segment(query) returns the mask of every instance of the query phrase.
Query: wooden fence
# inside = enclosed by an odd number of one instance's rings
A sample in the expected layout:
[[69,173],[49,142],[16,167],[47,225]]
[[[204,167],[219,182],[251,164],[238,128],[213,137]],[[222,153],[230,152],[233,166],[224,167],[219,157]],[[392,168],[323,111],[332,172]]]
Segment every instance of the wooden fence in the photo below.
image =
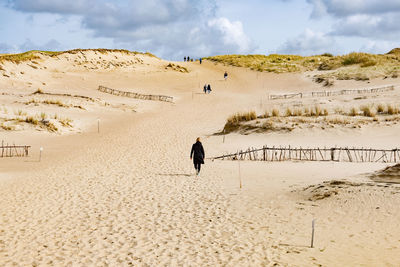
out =
[[136,93],[132,92],[122,91],[105,87],[104,86],[100,86],[99,85],[98,90],[102,92],[107,93],[118,96],[128,97],[133,98],[147,100],[152,100],[168,102],[173,102],[173,97],[169,96],[159,95],[149,95]]
[[244,151],[239,151],[236,153],[211,158],[212,160],[216,159],[241,160],[268,161],[272,162],[275,161],[325,161],[348,162],[372,162],[395,163],[400,162],[400,150],[396,148],[391,150],[385,149],[359,148],[342,148],[338,147],[330,148],[305,148],[277,147],[271,147],[265,146],[259,149],[250,148]]
[[32,146],[25,146],[7,145],[9,144],[6,145],[5,146],[3,141],[2,144],[0,147],[0,157],[27,157],[29,153],[29,148]]
[[299,98],[320,97],[334,96],[345,95],[359,94],[376,93],[390,91],[392,91],[396,88],[392,85],[390,86],[380,87],[378,88],[360,89],[343,90],[335,91],[322,91],[306,92],[283,94],[275,94],[269,95],[269,100],[286,99]]

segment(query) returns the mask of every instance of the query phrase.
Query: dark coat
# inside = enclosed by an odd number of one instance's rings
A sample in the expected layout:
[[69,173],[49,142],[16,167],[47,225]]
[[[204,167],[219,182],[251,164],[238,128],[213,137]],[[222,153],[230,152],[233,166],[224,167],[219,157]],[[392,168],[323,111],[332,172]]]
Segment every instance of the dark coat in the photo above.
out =
[[192,147],[190,157],[193,158],[193,162],[196,164],[204,164],[204,160],[205,156],[204,150],[202,145],[201,142],[197,141],[196,143],[192,145]]

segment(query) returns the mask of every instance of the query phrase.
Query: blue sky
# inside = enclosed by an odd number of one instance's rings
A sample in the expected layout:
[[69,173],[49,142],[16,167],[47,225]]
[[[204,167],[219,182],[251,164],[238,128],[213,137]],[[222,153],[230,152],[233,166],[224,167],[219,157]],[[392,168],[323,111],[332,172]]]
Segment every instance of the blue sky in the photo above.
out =
[[64,50],[76,48],[122,48],[137,51],[148,51],[166,59],[180,59],[184,56],[196,57],[223,54],[259,54],[282,53],[308,55],[324,53],[342,54],[354,51],[385,53],[395,47],[400,47],[400,0],[250,0],[244,1],[232,0],[74,0],[0,0],[0,53],[12,53],[36,49],[43,50]]

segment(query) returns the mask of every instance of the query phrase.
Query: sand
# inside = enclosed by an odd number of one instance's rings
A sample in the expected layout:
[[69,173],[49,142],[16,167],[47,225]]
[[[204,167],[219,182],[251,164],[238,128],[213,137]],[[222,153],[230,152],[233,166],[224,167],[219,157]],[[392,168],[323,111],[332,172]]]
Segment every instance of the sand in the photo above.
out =
[[[110,102],[110,106],[87,103],[84,110],[75,111],[42,105],[33,111],[14,101],[13,95],[2,95],[2,103],[10,110],[23,108],[30,112],[57,112],[74,120],[74,127],[54,133],[27,127],[19,131],[0,131],[1,137],[11,143],[32,145],[31,157],[25,158],[0,158],[0,264],[6,266],[272,266],[360,266],[397,266],[400,262],[400,231],[397,226],[399,220],[400,188],[395,184],[377,183],[370,179],[370,173],[385,168],[388,164],[240,162],[242,189],[239,188],[239,162],[206,160],[199,177],[195,176],[189,156],[190,148],[196,137],[200,136],[208,156],[215,156],[252,146],[257,147],[265,144],[302,146],[321,145],[346,145],[396,148],[399,125],[378,126],[368,125],[359,129],[301,129],[288,133],[274,133],[247,135],[229,134],[222,144],[222,136],[212,135],[222,129],[227,117],[237,111],[272,107],[277,104],[267,100],[267,93],[322,89],[303,74],[259,74],[245,69],[220,66],[206,61],[202,63],[175,63],[188,68],[191,73],[181,73],[163,68],[169,62],[138,55],[145,64],[135,63],[131,69],[89,70],[77,66],[56,77],[45,70],[25,70],[26,77],[0,78],[1,89],[10,94],[30,94],[44,81],[43,91],[85,95],[103,102]],[[95,89],[100,84],[117,89],[131,89],[138,92],[174,96],[174,104],[122,98],[101,93]],[[396,80],[377,80],[370,83],[350,81],[335,83],[335,88],[360,88],[395,83]],[[43,59],[42,65],[57,69],[67,67],[69,61],[61,57],[59,61]],[[316,232],[314,248],[310,248],[311,222],[316,219]],[[204,83],[210,83],[213,88],[212,94],[204,95],[201,90]],[[382,100],[399,98],[398,90],[383,96]],[[121,108],[121,104],[135,106],[134,111]],[[38,163],[38,149],[44,147],[42,159]],[[36,76],[36,84],[29,87],[26,83]],[[230,74],[227,82],[222,79],[225,69]],[[117,55],[120,60],[134,60],[125,55]],[[97,118],[101,118],[100,133],[97,132]],[[88,53],[87,58],[98,56]]]

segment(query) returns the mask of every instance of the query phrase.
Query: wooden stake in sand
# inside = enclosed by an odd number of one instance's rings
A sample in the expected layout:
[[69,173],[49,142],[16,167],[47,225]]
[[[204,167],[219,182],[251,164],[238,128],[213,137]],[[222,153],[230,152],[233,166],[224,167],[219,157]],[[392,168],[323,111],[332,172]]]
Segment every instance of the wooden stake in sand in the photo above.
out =
[[238,169],[239,175],[240,189],[242,188],[242,184],[241,173],[240,163],[239,152],[238,154],[238,158],[237,156],[238,162]]
[[315,223],[315,219],[313,219],[312,222],[312,229],[311,244],[311,248],[313,248],[314,238],[314,233]]
[[39,157],[39,162],[41,162],[42,153],[43,149],[43,147],[40,147],[39,152],[40,150]]
[[98,134],[100,131],[100,120],[98,117],[97,121],[97,125],[98,127],[97,126],[98,130]]

